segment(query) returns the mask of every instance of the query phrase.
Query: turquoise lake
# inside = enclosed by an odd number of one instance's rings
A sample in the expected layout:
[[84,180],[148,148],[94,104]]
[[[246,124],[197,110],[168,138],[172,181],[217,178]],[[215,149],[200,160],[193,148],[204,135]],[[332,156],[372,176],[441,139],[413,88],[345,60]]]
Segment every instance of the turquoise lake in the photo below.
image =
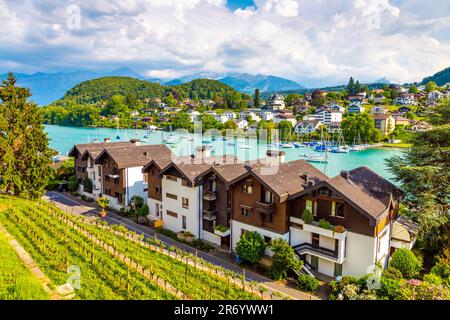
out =
[[[146,130],[124,129],[119,130],[115,129],[101,128],[84,128],[66,127],[47,125],[46,130],[50,139],[50,146],[62,155],[66,155],[75,144],[92,142],[92,140],[97,139],[101,141],[105,138],[109,138],[113,141],[126,141],[132,139],[144,139],[143,143],[152,144],[160,144],[172,134],[168,132],[156,131],[148,134],[148,138],[143,138],[147,134]],[[330,153],[328,163],[311,163],[330,177],[336,175],[342,170],[350,170],[362,166],[366,166],[386,178],[392,180],[392,176],[385,166],[384,160],[396,155],[400,155],[403,151],[402,149],[388,148],[375,148],[362,151],[345,154]],[[249,139],[239,138],[235,140],[232,138],[226,141],[219,137],[210,143],[214,148],[213,155],[230,154],[234,154],[241,160],[253,160],[264,157],[268,148],[266,142],[259,142],[255,139]],[[180,155],[186,155],[193,154],[196,146],[202,145],[205,140],[211,140],[210,138],[192,134],[186,135],[175,134],[173,138],[177,140],[177,143],[168,145],[175,154]],[[286,152],[286,160],[289,161],[300,159],[302,155],[321,155],[321,153],[315,151],[310,147],[281,149]],[[119,136],[120,140],[115,138]]]

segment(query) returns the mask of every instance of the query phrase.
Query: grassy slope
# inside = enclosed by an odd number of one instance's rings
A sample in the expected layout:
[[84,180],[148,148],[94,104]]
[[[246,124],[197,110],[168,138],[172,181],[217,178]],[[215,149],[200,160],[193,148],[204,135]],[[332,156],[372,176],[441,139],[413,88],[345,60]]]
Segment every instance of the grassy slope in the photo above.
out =
[[4,235],[0,233],[0,300],[38,300],[49,299],[49,297],[40,284],[37,278],[33,276],[29,270],[24,266],[14,251],[8,243]]

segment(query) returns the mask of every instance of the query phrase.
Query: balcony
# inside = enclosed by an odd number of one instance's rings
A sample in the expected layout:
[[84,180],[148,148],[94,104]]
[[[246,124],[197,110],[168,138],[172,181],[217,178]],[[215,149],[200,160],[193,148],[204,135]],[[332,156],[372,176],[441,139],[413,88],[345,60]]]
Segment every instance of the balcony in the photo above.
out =
[[294,251],[299,255],[309,254],[330,260],[334,261],[335,262],[341,263],[339,257],[338,253],[336,251],[321,247],[313,245],[309,243],[303,243],[301,244],[293,247]]
[[275,212],[275,204],[273,203],[268,203],[260,201],[257,201],[256,204],[256,209],[259,213],[267,215],[274,214]]
[[344,228],[344,231],[342,232],[335,231],[337,227],[333,226],[329,226],[332,228],[328,229],[321,227],[317,221],[314,221],[310,224],[305,223],[301,218],[290,216],[290,222],[297,224],[302,226],[302,230],[307,232],[314,233],[331,238],[341,240],[339,241],[344,241],[347,235],[347,232]]
[[111,178],[114,179],[118,179],[120,178],[119,173],[119,171],[118,170],[114,170],[112,171],[107,175]]
[[203,209],[202,211],[203,215],[203,219],[211,221],[216,220],[216,210],[212,209]]
[[207,190],[203,192],[203,199],[207,201],[215,201],[217,199],[216,192]]

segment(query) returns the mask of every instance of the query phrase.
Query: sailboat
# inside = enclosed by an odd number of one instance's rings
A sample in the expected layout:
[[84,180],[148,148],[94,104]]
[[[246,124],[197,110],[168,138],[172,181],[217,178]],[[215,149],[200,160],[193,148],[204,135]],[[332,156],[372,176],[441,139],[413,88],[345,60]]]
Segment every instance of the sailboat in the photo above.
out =
[[331,147],[331,152],[334,153],[348,153],[350,152],[350,148],[349,147],[345,145],[345,142],[341,133],[338,138],[337,144],[338,145],[332,148]]
[[323,150],[325,152],[323,156],[311,155],[307,157],[306,156],[306,161],[316,163],[327,163],[329,158],[329,147],[326,145],[328,144],[326,140],[323,135],[323,128],[321,131],[321,141],[313,150],[320,151],[316,149],[318,147],[324,147]]
[[350,147],[350,151],[360,151],[364,149],[361,146],[361,141],[360,132],[358,131],[358,136],[357,140],[355,136],[353,143],[354,144]]

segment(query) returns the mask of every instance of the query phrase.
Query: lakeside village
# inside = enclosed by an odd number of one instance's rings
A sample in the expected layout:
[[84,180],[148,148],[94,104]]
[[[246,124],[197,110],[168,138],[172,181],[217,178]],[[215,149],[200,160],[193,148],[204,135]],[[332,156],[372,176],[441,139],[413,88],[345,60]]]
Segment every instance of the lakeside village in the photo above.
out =
[[[217,98],[213,100],[185,98],[179,101],[170,96],[165,98],[145,98],[141,109],[119,114],[101,115],[98,122],[103,126],[138,128],[153,130],[173,130],[178,128],[193,131],[195,121],[201,121],[205,130],[235,130],[236,134],[256,135],[263,129],[278,129],[282,143],[274,146],[284,148],[301,147],[303,142],[310,146],[315,146],[317,151],[325,151],[345,153],[367,147],[370,143],[380,146],[379,142],[384,142],[383,146],[410,147],[409,141],[415,133],[430,130],[433,126],[426,121],[439,102],[450,97],[450,85],[437,86],[432,82],[419,86],[381,85],[377,88],[370,89],[351,79],[345,91],[335,91],[315,90],[309,93],[299,94],[270,94],[265,101],[260,98],[259,90],[256,90],[252,101],[248,100],[245,108],[224,108],[223,100]],[[169,144],[176,143],[170,139]],[[117,139],[121,139],[118,131]]]
[[[401,183],[397,186],[364,166],[329,177],[304,159],[286,162],[284,151],[274,146],[258,162],[243,162],[234,155],[213,155],[207,144],[198,146],[192,156],[176,156],[167,144],[146,145],[138,139],[127,141],[112,138],[73,146],[66,161],[52,162],[55,151],[49,148],[43,124],[45,117],[35,104],[27,102],[29,91],[15,86],[15,78],[11,74],[0,88],[0,97],[2,101],[0,146],[5,150],[0,177],[0,221],[2,234],[17,241],[49,278],[46,283],[56,287],[67,277],[68,266],[75,264],[83,270],[83,286],[76,290],[68,285],[71,293],[85,299],[272,299],[276,296],[291,299],[327,298],[332,299],[450,299],[450,253],[444,247],[449,240],[448,209],[448,173],[449,124],[448,86],[440,87],[430,84],[415,89],[393,86],[345,95],[345,103],[332,105],[326,99],[338,100],[338,93],[317,91],[294,98],[272,95],[257,116],[256,110],[243,110],[246,119],[239,119],[235,112],[216,112],[216,116],[236,115],[235,123],[246,121],[250,131],[251,121],[273,123],[282,118],[276,127],[281,131],[284,122],[296,133],[305,123],[322,125],[320,137],[324,146],[325,132],[339,122],[342,135],[352,130],[353,137],[372,143],[378,134],[395,132],[396,118],[405,121],[405,130],[416,131],[407,157],[395,157],[388,160],[389,167]],[[198,112],[203,124],[208,111],[191,109],[176,113],[174,120]],[[384,101],[395,98],[397,105],[370,104],[377,97]],[[248,274],[234,274],[237,266],[244,267]],[[297,116],[304,107],[307,111],[298,122]],[[404,105],[399,102],[403,94],[408,95]],[[20,126],[7,119],[21,119]],[[0,284],[8,282],[7,277],[0,276]],[[375,133],[363,130],[378,126]],[[203,259],[198,257],[196,249],[204,253]],[[356,86],[350,80],[349,93]],[[274,116],[268,120],[261,118],[269,114]],[[423,119],[429,119],[433,126],[426,124]],[[20,298],[21,292],[11,289]],[[347,130],[346,118],[351,120]]]

